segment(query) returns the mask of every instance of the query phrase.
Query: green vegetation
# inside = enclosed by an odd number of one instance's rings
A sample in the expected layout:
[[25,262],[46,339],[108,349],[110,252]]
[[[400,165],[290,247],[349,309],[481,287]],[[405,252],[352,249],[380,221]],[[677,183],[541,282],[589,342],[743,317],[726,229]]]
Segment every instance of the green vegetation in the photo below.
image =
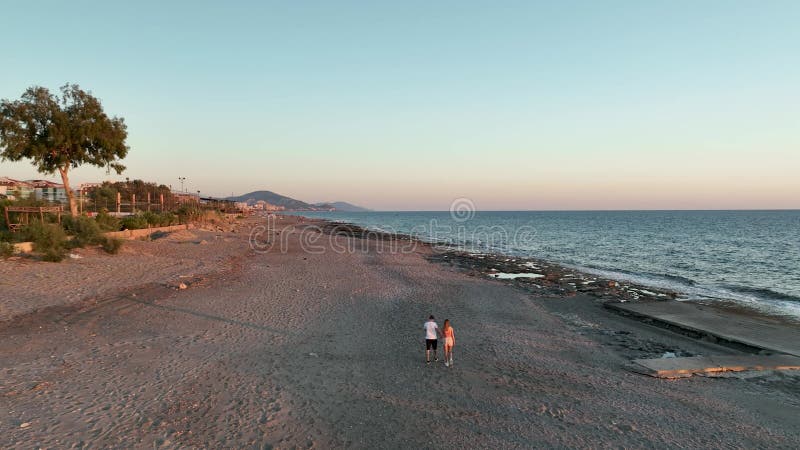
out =
[[142,217],[146,220],[149,226],[153,227],[157,227],[170,226],[178,223],[178,218],[173,214],[168,212],[162,213],[145,212],[141,213]]
[[142,212],[134,215],[128,216],[120,220],[121,228],[129,230],[142,229],[167,226],[178,224],[178,217],[172,213],[166,212],[162,213],[146,212]]
[[71,215],[78,216],[78,206],[69,182],[69,170],[86,164],[114,170],[119,174],[126,168],[118,162],[127,155],[128,149],[126,144],[127,130],[123,119],[106,115],[98,99],[75,84],[67,84],[62,87],[60,96],[52,94],[47,88],[36,86],[28,88],[18,100],[13,101],[5,99],[0,102],[0,159],[14,161],[31,160],[39,172],[46,174],[59,173],[67,193]]
[[108,210],[104,208],[100,210],[98,214],[95,218],[95,220],[100,229],[105,232],[112,231],[119,231],[121,228],[120,221],[116,217],[112,216],[108,213]]
[[62,227],[57,224],[45,223],[35,221],[26,226],[22,230],[26,240],[33,242],[33,248],[35,252],[41,254],[45,261],[57,262],[63,260],[67,253],[67,237]]
[[[42,220],[38,213],[10,213],[10,223],[31,222],[20,228],[18,232],[11,232],[2,212],[4,206],[52,206],[52,204],[32,197],[25,199],[0,199],[0,257],[10,256],[14,250],[13,243],[28,241],[33,242],[33,251],[46,261],[62,261],[71,249],[97,245],[110,254],[117,254],[124,243],[124,239],[106,238],[105,233],[115,231],[154,228],[193,222],[208,224],[218,224],[226,221],[219,210],[195,203],[184,204],[174,212],[162,212],[140,211],[133,215],[120,218],[111,215],[107,209],[101,207],[95,217],[62,215],[59,224],[57,214],[45,213]],[[99,192],[97,199],[115,200],[116,189],[132,188],[143,189],[151,193],[169,188],[139,181],[121,183],[107,183],[95,190]]]
[[103,236],[102,231],[96,220],[89,217],[82,216],[74,217],[67,216],[63,220],[62,225],[66,233],[72,236],[68,246],[71,248],[81,248],[90,245],[96,245],[101,244],[107,239]]
[[102,185],[84,189],[84,211],[99,211],[104,208],[108,210],[116,210],[117,194],[123,203],[121,208],[122,212],[131,212],[133,208],[131,204],[135,195],[136,207],[140,210],[147,209],[148,201],[151,207],[160,209],[161,199],[165,208],[174,208],[178,201],[168,186],[136,179],[120,182],[104,182]]
[[11,242],[1,241],[0,242],[0,258],[7,258],[12,256],[14,252],[14,246]]
[[3,213],[5,206],[9,206],[13,203],[10,200],[6,199],[0,199],[0,230],[4,231],[9,229],[8,228],[8,224],[6,223],[5,214]]
[[34,221],[30,224],[22,228],[20,235],[22,239],[33,242],[33,248],[34,252],[41,255],[43,260],[55,262],[63,260],[69,250],[75,248],[81,248],[92,245],[100,245],[107,253],[116,254],[123,244],[123,240],[105,237],[98,223],[92,218],[79,216],[75,218],[66,216],[61,225],[54,223],[43,223],[39,221]]
[[122,230],[128,230],[143,229],[148,228],[148,223],[146,218],[139,214],[125,217],[120,220],[120,225]]
[[179,219],[180,223],[184,223],[200,220],[203,214],[203,210],[195,205],[183,205],[176,212]]
[[101,245],[104,251],[110,254],[117,254],[123,245],[124,241],[118,238],[105,238]]

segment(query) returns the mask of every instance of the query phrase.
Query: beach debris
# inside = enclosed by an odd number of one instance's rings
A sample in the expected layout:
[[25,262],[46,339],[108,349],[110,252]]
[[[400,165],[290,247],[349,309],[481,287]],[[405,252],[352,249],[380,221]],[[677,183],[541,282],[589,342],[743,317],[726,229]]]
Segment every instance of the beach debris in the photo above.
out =
[[30,427],[31,423],[29,422],[23,422],[25,423],[20,424],[20,428],[24,429]]
[[183,290],[188,288],[188,287],[185,283],[181,283],[178,285],[178,289]]
[[629,370],[646,375],[659,378],[682,378],[694,375],[717,376],[725,372],[758,372],[781,371],[795,371],[800,370],[800,358],[789,355],[718,355],[714,356],[680,357],[672,358],[636,359],[628,366]]
[[533,279],[538,278],[543,278],[546,276],[542,274],[530,273],[504,273],[494,273],[490,274],[492,277],[500,279],[506,279],[529,278]]

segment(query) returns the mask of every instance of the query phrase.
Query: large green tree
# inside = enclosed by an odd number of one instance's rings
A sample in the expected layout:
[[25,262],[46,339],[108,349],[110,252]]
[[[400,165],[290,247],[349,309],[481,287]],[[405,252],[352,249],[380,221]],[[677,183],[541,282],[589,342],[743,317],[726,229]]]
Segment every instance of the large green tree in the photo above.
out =
[[39,172],[47,174],[59,173],[68,197],[71,214],[75,216],[78,212],[75,197],[69,183],[69,170],[87,164],[115,170],[119,174],[126,168],[118,162],[129,152],[126,144],[127,130],[123,119],[106,115],[99,100],[73,83],[60,88],[61,96],[54,95],[47,88],[35,86],[27,89],[19,100],[12,101],[5,99],[0,103],[0,156],[4,160],[17,161],[28,158]]

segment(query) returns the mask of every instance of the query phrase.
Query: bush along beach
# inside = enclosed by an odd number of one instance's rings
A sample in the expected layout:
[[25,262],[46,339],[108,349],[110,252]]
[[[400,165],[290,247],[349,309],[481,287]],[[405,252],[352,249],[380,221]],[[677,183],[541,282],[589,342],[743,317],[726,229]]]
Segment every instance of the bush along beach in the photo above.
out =
[[111,215],[107,209],[101,209],[95,217],[83,216],[63,216],[59,224],[54,217],[45,217],[43,221],[34,219],[28,224],[21,227],[19,232],[12,233],[4,223],[0,230],[0,257],[6,258],[14,254],[14,242],[32,242],[34,253],[46,261],[57,262],[63,260],[72,249],[98,246],[110,254],[117,254],[124,244],[124,240],[105,236],[109,232],[164,227],[194,222],[206,226],[221,227],[227,222],[219,211],[203,209],[195,206],[184,206],[174,212],[159,212],[143,211],[121,218]]
[[68,241],[67,236],[63,228],[58,224],[35,221],[23,228],[23,234],[27,240],[33,243],[33,248],[34,252],[40,255],[44,261],[57,262],[63,260],[66,256],[68,248]]
[[[14,233],[13,237],[19,242],[29,241],[33,243],[33,251],[45,261],[58,262],[64,259],[71,249],[82,248],[89,246],[99,246],[108,253],[113,254],[118,253],[124,242],[119,239],[106,237],[103,230],[97,220],[83,216],[74,217],[68,216],[63,218],[62,224],[37,221],[33,221],[29,224],[21,228],[20,233]],[[4,242],[0,252],[4,256],[10,256],[13,252],[13,242]],[[6,251],[5,246],[11,249]]]
[[[185,205],[174,212],[165,211],[161,212],[143,211],[121,218],[116,217],[103,207],[94,217],[80,215],[76,216],[67,215],[62,217],[59,223],[54,216],[45,216],[43,221],[37,218],[31,218],[31,222],[20,227],[18,232],[11,232],[6,222],[0,223],[0,257],[7,258],[14,254],[14,243],[33,242],[33,250],[42,260],[55,262],[63,260],[72,249],[94,246],[98,246],[110,254],[117,254],[124,244],[124,239],[110,238],[104,234],[111,232],[166,227],[180,224],[193,223],[219,228],[224,226],[226,220],[219,211],[206,209],[191,205]],[[40,206],[48,204],[32,200],[13,202],[14,205]],[[7,204],[13,203],[3,200]]]
[[10,242],[0,240],[0,258],[8,258],[12,256],[14,252],[14,245]]
[[127,230],[143,229],[157,227],[161,227],[175,225],[179,223],[179,217],[169,212],[156,213],[147,211],[149,212],[141,212],[124,218],[120,220],[120,229]]

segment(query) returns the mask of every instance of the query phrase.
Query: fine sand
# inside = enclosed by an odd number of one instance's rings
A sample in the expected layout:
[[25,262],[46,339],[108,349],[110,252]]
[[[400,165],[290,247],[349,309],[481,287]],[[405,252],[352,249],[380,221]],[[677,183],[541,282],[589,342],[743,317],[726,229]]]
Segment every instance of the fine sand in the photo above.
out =
[[[84,251],[81,258],[55,264],[19,259],[0,263],[0,448],[155,448],[326,448],[337,447],[382,448],[676,447],[693,448],[796,448],[800,446],[800,378],[792,372],[729,378],[654,379],[625,370],[630,358],[673,354],[732,354],[735,350],[695,340],[616,315],[602,307],[599,299],[582,294],[566,297],[536,296],[507,282],[470,276],[458,268],[431,262],[431,248],[420,244],[411,252],[393,252],[382,240],[327,235],[313,231],[303,219],[280,218],[273,236],[277,244],[268,251],[253,251],[243,225],[239,234],[192,230],[148,242],[131,241],[120,256]],[[455,367],[424,363],[423,321],[430,314],[451,319],[456,332]]]

